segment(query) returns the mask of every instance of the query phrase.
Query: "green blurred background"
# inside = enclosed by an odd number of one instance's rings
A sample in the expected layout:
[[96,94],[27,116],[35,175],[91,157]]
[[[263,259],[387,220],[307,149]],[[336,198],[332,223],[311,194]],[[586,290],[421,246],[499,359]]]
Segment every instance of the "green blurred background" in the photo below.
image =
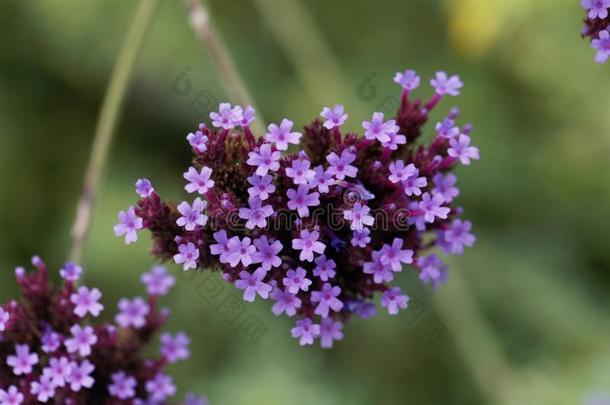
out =
[[[269,122],[288,116],[300,125],[317,116],[322,106],[342,102],[350,114],[349,127],[354,130],[388,97],[401,91],[392,81],[394,72],[413,67],[426,81],[438,69],[460,74],[466,85],[460,98],[443,100],[442,113],[457,104],[462,110],[461,120],[474,123],[473,142],[481,148],[482,160],[459,170],[460,199],[479,239],[476,246],[452,262],[450,282],[434,294],[406,273],[400,281],[417,302],[419,310],[394,319],[384,314],[345,325],[345,339],[331,351],[301,347],[289,336],[290,320],[272,317],[268,301],[246,306],[245,314],[258,317],[268,331],[254,344],[197,291],[202,275],[184,274],[174,265],[168,266],[178,276],[177,286],[163,302],[172,310],[167,330],[184,330],[193,337],[192,358],[171,368],[180,389],[207,394],[213,404],[283,405],[328,404],[579,404],[589,392],[610,391],[610,255],[608,231],[610,212],[610,67],[594,64],[592,49],[579,36],[583,14],[577,0],[379,0],[374,2],[346,0],[211,0],[211,14],[257,104],[258,116]],[[77,1],[73,0],[33,1],[2,0],[0,12],[0,302],[17,295],[12,269],[39,253],[54,270],[66,260],[70,228],[99,109],[114,62],[137,4],[134,0]],[[148,177],[162,194],[179,200],[183,195],[181,175],[191,158],[184,136],[207,116],[203,108],[191,102],[201,92],[221,102],[228,98],[209,55],[190,31],[182,1],[162,0],[137,64],[94,213],[92,232],[85,259],[86,283],[101,287],[108,319],[119,297],[143,294],[138,275],[152,266],[147,233],[141,232],[139,243],[127,247],[111,233],[117,212],[135,202],[133,184],[138,177]],[[188,76],[192,90],[180,94],[171,85],[182,72]],[[428,98],[431,88],[423,85],[417,94]],[[438,327],[430,339],[427,319]],[[235,292],[227,284],[222,294]]]

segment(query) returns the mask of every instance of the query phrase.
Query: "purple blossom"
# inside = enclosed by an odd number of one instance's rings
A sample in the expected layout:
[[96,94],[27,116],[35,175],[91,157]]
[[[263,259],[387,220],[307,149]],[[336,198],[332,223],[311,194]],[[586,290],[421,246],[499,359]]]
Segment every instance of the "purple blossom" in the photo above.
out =
[[98,288],[90,289],[84,286],[80,286],[77,291],[70,296],[70,300],[75,306],[74,313],[81,318],[85,317],[89,313],[96,318],[104,308],[102,304],[98,302],[102,295]]
[[282,264],[282,260],[278,255],[281,251],[283,247],[280,241],[276,240],[270,243],[266,235],[261,236],[253,241],[257,251],[253,253],[252,258],[254,263],[260,263],[261,267],[266,271],[270,271],[272,267],[278,267]]
[[287,206],[289,209],[297,211],[300,217],[305,217],[309,216],[309,206],[317,206],[320,204],[318,192],[313,192],[309,193],[310,189],[307,185],[299,185],[297,190],[292,189],[288,189],[287,196],[289,199]]
[[218,112],[211,112],[209,115],[212,120],[212,124],[214,127],[221,128],[225,130],[231,129],[235,127],[235,122],[241,120],[241,108],[237,106],[233,108],[230,103],[220,103]]
[[136,297],[131,300],[124,298],[120,299],[118,303],[119,313],[116,315],[115,320],[119,326],[125,328],[132,327],[136,329],[142,328],[146,323],[146,317],[150,311],[150,307],[142,297]]
[[293,126],[293,122],[287,119],[283,119],[279,126],[275,124],[271,124],[267,127],[269,132],[265,135],[265,140],[268,142],[274,143],[276,148],[281,151],[284,151],[288,149],[288,144],[299,144],[302,134],[298,132],[291,132]]
[[173,383],[171,376],[166,375],[162,373],[158,373],[153,379],[146,382],[145,387],[146,390],[149,394],[151,400],[156,401],[162,401],[166,398],[175,394],[176,388]]
[[422,194],[421,189],[427,186],[428,182],[426,177],[419,177],[419,169],[415,169],[412,175],[402,182],[404,192],[408,197],[413,195],[418,196]]
[[253,256],[256,251],[256,246],[251,244],[252,240],[248,237],[244,237],[241,241],[238,237],[234,237],[229,240],[228,244],[229,252],[227,255],[227,260],[231,267],[236,267],[241,260],[242,266],[249,266],[253,261]]
[[472,247],[476,241],[476,237],[470,232],[472,225],[471,221],[463,221],[459,219],[455,219],[446,230],[438,232],[443,234],[439,235],[443,242],[438,244],[443,250],[447,254],[459,255],[463,254],[464,246]]
[[333,320],[332,318],[325,318],[321,320],[320,329],[320,343],[322,348],[333,348],[333,341],[337,340],[341,340],[343,337],[343,333],[341,332],[343,325],[341,322]]
[[322,124],[325,128],[330,129],[341,126],[347,119],[348,115],[344,111],[344,106],[337,104],[331,109],[327,107],[324,107],[320,114],[324,118],[327,120]]
[[389,139],[387,142],[383,142],[382,145],[385,148],[391,150],[396,150],[398,149],[398,145],[401,145],[406,144],[406,137],[394,131],[390,132],[387,132]]
[[151,183],[148,179],[144,178],[140,179],[138,179],[135,184],[135,189],[137,194],[142,198],[146,198],[150,196],[154,191],[154,189]]
[[132,206],[130,206],[127,211],[120,211],[118,215],[119,223],[115,225],[113,229],[116,237],[125,235],[125,242],[127,245],[133,242],[137,241],[137,230],[143,229],[143,220],[135,214],[135,208]]
[[247,229],[262,228],[266,227],[267,223],[267,218],[273,215],[274,211],[272,205],[262,205],[262,200],[257,197],[252,197],[248,199],[249,206],[248,208],[244,207],[239,209],[239,217],[243,219],[248,220],[245,225]]
[[54,332],[52,329],[48,328],[46,329],[41,338],[41,349],[46,353],[52,353],[58,350],[61,345],[61,338],[59,334]]
[[164,266],[156,265],[151,268],[149,272],[142,274],[140,279],[146,288],[147,294],[154,296],[158,296],[165,295],[175,283],[175,278],[167,272],[167,270]]
[[320,280],[325,282],[334,277],[336,274],[335,267],[336,269],[336,263],[331,259],[327,259],[325,255],[322,255],[315,259],[316,266],[313,271],[314,276],[320,277]]
[[599,32],[599,35],[597,39],[593,39],[591,43],[592,48],[597,50],[595,61],[601,64],[605,63],[610,57],[610,33],[607,29]]
[[184,227],[187,231],[191,231],[195,230],[197,226],[205,226],[209,218],[201,212],[207,207],[207,202],[198,197],[197,197],[191,206],[188,202],[183,202],[178,205],[177,210],[183,215],[176,220],[177,225]]
[[341,288],[337,286],[333,286],[329,283],[324,283],[321,290],[317,291],[312,291],[311,298],[312,303],[318,303],[315,309],[314,313],[324,318],[328,317],[329,311],[331,309],[335,312],[339,312],[343,307],[343,302],[337,298],[341,292]]
[[320,254],[324,253],[326,247],[325,244],[319,241],[319,232],[315,230],[310,232],[310,231],[305,229],[300,231],[300,238],[292,240],[292,248],[296,250],[301,250],[299,260],[304,261],[313,261],[313,254],[316,253]]
[[61,387],[65,386],[67,380],[71,372],[72,363],[70,361],[67,357],[63,356],[59,358],[50,358],[48,367],[43,369],[43,376],[46,376],[55,387]]
[[433,287],[435,288],[446,280],[447,267],[439,257],[436,254],[432,253],[430,255],[417,257],[417,266],[421,269],[419,277],[424,283],[428,284],[432,283]]
[[437,217],[441,219],[447,219],[448,214],[450,213],[451,209],[447,207],[443,207],[444,199],[442,195],[438,194],[433,194],[432,196],[427,192],[422,195],[422,199],[419,204],[419,208],[423,213],[425,221],[429,223],[433,223]]
[[5,331],[7,326],[8,321],[10,320],[10,316],[9,312],[5,311],[1,306],[0,308],[0,332]]
[[363,263],[363,271],[365,274],[369,274],[373,275],[373,281],[378,284],[380,284],[392,281],[394,277],[391,267],[381,261],[381,252],[374,251],[371,255],[372,261]]
[[66,262],[63,267],[59,272],[60,276],[67,281],[73,282],[77,281],[80,277],[82,273],[82,267],[77,265],[72,262]]
[[377,139],[381,143],[387,142],[391,139],[387,132],[389,126],[393,127],[395,124],[395,120],[391,120],[386,123],[384,119],[384,114],[380,112],[374,112],[371,121],[363,121],[362,126],[365,130],[364,135],[366,139],[373,140]]
[[273,179],[271,175],[260,176],[258,175],[254,175],[247,178],[247,181],[253,186],[247,189],[250,197],[257,197],[263,200],[268,199],[270,194],[272,194],[276,189],[275,185],[271,184],[272,180]]
[[400,272],[402,269],[402,263],[407,264],[411,264],[413,261],[413,256],[414,252],[410,249],[402,249],[403,245],[403,240],[399,238],[394,238],[392,245],[384,244],[380,252],[381,254],[380,259],[383,264],[389,265],[394,272]]
[[343,211],[344,219],[351,222],[350,225],[350,229],[354,231],[362,231],[365,226],[372,226],[374,223],[374,218],[370,214],[370,208],[358,202],[353,205],[351,209]]
[[[38,381],[32,381],[30,388],[30,394],[35,395],[38,402],[47,402],[55,396],[55,392],[56,386],[48,375],[42,375]],[[4,405],[4,402],[0,401],[0,403]]]
[[179,245],[178,248],[179,253],[173,256],[173,258],[176,264],[183,264],[183,270],[194,269],[197,267],[197,260],[199,257],[200,253],[196,246],[193,243],[189,242],[188,243]]
[[280,166],[279,162],[281,155],[281,151],[273,151],[270,144],[262,144],[259,149],[248,153],[248,157],[247,164],[256,167],[255,173],[260,176],[265,176],[270,171],[277,171]]
[[262,267],[251,273],[242,270],[239,274],[240,279],[236,280],[235,285],[238,289],[244,289],[243,299],[249,302],[253,302],[257,294],[261,296],[263,299],[267,299],[272,289],[271,285],[264,282],[263,281],[267,273]]
[[298,266],[296,270],[292,269],[288,271],[282,281],[288,292],[292,294],[297,294],[300,290],[307,291],[309,287],[313,282],[306,277],[306,270]]
[[293,179],[293,183],[296,185],[300,184],[305,185],[312,181],[317,173],[314,170],[310,169],[311,162],[305,158],[299,158],[294,160],[293,161],[291,167],[287,167],[285,170],[287,176]]
[[436,129],[438,136],[447,139],[454,138],[460,134],[460,129],[455,126],[455,121],[449,118],[445,118],[441,123],[436,123]]
[[451,203],[453,199],[457,197],[460,192],[458,188],[454,187],[457,181],[457,177],[453,174],[449,173],[445,175],[442,173],[437,173],[433,178],[433,180],[435,187],[433,190],[433,194],[438,194],[442,196],[446,204]]
[[30,353],[30,347],[26,344],[16,344],[15,347],[15,354],[7,356],[6,364],[12,368],[14,374],[18,376],[24,374],[26,375],[31,373],[34,365],[38,364],[39,360],[38,354],[34,353]]
[[417,89],[420,85],[420,78],[415,71],[411,70],[407,70],[403,73],[399,72],[395,73],[394,82],[402,86],[404,90],[411,91]]
[[352,246],[358,247],[362,247],[362,248],[366,247],[371,240],[370,236],[369,236],[371,232],[368,228],[364,228],[360,231],[355,231],[353,232],[351,242]]
[[212,169],[211,168],[203,166],[199,172],[193,167],[189,167],[188,171],[183,174],[183,176],[189,183],[185,186],[185,190],[189,193],[192,193],[196,191],[200,194],[205,194],[209,190],[214,187],[215,182],[210,178],[212,173]]
[[78,352],[83,357],[89,356],[91,353],[91,347],[97,343],[97,337],[92,327],[88,326],[82,327],[79,325],[74,325],[69,329],[72,335],[70,338],[66,339],[64,343],[68,353],[73,353]]
[[191,393],[187,393],[184,400],[183,405],[210,405],[208,400],[206,399],[208,398],[198,396]]
[[295,327],[291,329],[291,335],[295,338],[299,338],[299,344],[302,346],[308,345],[312,345],[314,341],[320,334],[320,327],[318,324],[314,324],[311,319],[307,318],[305,319],[297,320]]
[[338,180],[344,180],[346,176],[349,177],[356,177],[358,169],[354,166],[350,164],[356,159],[356,155],[348,150],[347,148],[342,151],[340,158],[335,152],[331,152],[326,158],[326,159],[330,165],[327,170],[329,174],[333,176]]
[[450,146],[447,151],[448,155],[454,158],[458,158],[462,164],[469,165],[471,159],[475,160],[479,160],[479,150],[475,146],[470,146],[470,137],[462,134],[459,137],[450,139]]
[[391,287],[383,293],[381,300],[381,305],[387,309],[390,315],[397,315],[400,309],[404,309],[407,308],[409,297],[406,295],[402,294],[400,287]]
[[328,173],[322,166],[317,166],[314,169],[315,175],[313,179],[309,184],[311,188],[317,188],[320,193],[329,193],[329,186],[334,178],[332,174]]
[[235,124],[240,126],[243,128],[247,127],[255,118],[255,110],[252,106],[248,105],[241,112],[240,120],[235,122]]
[[184,332],[179,332],[172,336],[171,334],[167,333],[162,334],[160,338],[161,342],[161,353],[168,362],[174,363],[180,360],[186,360],[191,356],[188,347],[191,341],[189,337]]
[[588,18],[593,19],[599,18],[600,19],[606,19],[608,16],[608,8],[610,8],[610,0],[581,0],[581,6],[588,10]]
[[207,151],[208,136],[204,135],[202,131],[197,131],[194,133],[189,133],[186,138],[191,146],[195,151],[199,153],[203,153]]
[[221,230],[214,233],[213,236],[216,243],[210,245],[210,251],[212,255],[220,255],[219,259],[221,263],[228,263],[228,257],[231,252],[231,249],[228,244],[229,240],[227,234],[225,230]]
[[81,390],[81,388],[91,388],[95,382],[91,374],[94,370],[95,366],[86,359],[79,364],[77,363],[73,363],[69,379],[70,387],[71,391],[77,392]]
[[17,386],[12,385],[6,390],[0,389],[0,405],[21,405],[24,400],[24,395],[19,392]]
[[277,317],[283,312],[285,312],[287,316],[293,316],[296,314],[296,310],[301,307],[301,301],[296,295],[291,293],[288,291],[283,291],[279,288],[275,288],[271,293],[271,297],[276,303],[272,306],[272,311]]
[[115,373],[111,375],[112,383],[108,387],[108,391],[112,396],[122,400],[126,400],[134,397],[136,393],[135,391],[137,384],[137,382],[135,378],[126,374],[123,370]]
[[444,95],[458,96],[460,94],[460,90],[463,86],[463,84],[458,76],[456,75],[448,77],[446,73],[441,71],[442,72],[437,72],[435,78],[431,80],[430,84],[434,87],[436,94],[441,96]]
[[390,176],[387,178],[393,183],[399,183],[405,181],[410,178],[418,176],[418,170],[415,165],[411,163],[405,166],[404,161],[402,160],[397,160],[389,164]]

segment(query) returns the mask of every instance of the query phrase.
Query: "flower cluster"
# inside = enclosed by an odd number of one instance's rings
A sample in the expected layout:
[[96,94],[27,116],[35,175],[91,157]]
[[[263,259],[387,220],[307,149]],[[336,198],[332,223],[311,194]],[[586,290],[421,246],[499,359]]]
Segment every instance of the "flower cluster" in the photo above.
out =
[[605,63],[610,56],[610,18],[609,14],[610,6],[610,0],[581,0],[581,6],[587,10],[587,15],[584,21],[584,26],[582,32],[582,36],[590,39],[592,48],[596,50],[595,60],[599,63]]
[[[98,289],[75,285],[82,272],[82,268],[69,262],[59,271],[64,283],[57,289],[50,284],[46,265],[36,256],[31,262],[38,271],[27,274],[23,267],[16,268],[16,277],[22,292],[22,299],[11,301],[0,307],[0,405],[23,405],[39,403],[74,404],[169,404],[168,399],[177,392],[171,377],[164,372],[164,366],[189,357],[189,338],[183,333],[161,335],[161,352],[158,359],[143,357],[142,353],[152,342],[153,335],[158,331],[168,317],[168,310],[157,308],[158,298],[167,293],[175,280],[164,267],[156,266],[141,276],[147,291],[147,298],[124,299],[119,302],[116,323],[92,323],[105,308],[101,301],[102,294]],[[183,400],[185,405],[204,405],[208,401],[190,394]]]
[[[254,118],[254,109],[221,103],[218,112],[211,113],[212,128],[200,123],[198,130],[186,136],[194,155],[192,164],[183,175],[187,183],[185,189],[195,199],[175,204],[163,201],[145,178],[135,185],[141,198],[134,207],[120,213],[114,233],[129,243],[137,239],[136,231],[145,227],[153,234],[153,253],[162,259],[172,259],[185,269],[220,269],[224,278],[243,291],[243,300],[272,299],[272,313],[298,317],[291,334],[304,346],[319,338],[322,347],[331,347],[334,341],[342,338],[342,323],[353,315],[368,317],[375,313],[374,295],[379,292],[381,304],[392,316],[408,306],[408,298],[392,281],[405,264],[412,266],[422,281],[435,287],[446,281],[447,267],[432,249],[438,247],[443,253],[458,255],[475,242],[470,222],[459,219],[462,210],[454,205],[459,192],[452,169],[480,158],[478,149],[470,144],[471,125],[457,126],[458,111],[456,107],[435,127],[433,140],[428,145],[418,142],[430,113],[444,97],[459,95],[462,83],[458,77],[438,72],[431,81],[434,93],[427,102],[410,99],[411,92],[420,86],[420,76],[409,70],[395,75],[394,81],[403,88],[400,106],[394,117],[386,118],[382,112],[374,112],[370,120],[362,122],[363,136],[340,130],[348,117],[343,106],[325,107],[321,113],[323,120],[316,119],[298,133],[289,119],[269,125],[267,133],[257,139],[248,126]],[[298,146],[300,150],[290,153],[286,151]]]

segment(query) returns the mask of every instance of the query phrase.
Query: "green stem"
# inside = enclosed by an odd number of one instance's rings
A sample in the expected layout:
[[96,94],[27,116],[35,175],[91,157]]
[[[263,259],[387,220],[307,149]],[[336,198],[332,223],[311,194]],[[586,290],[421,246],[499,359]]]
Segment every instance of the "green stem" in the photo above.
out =
[[117,122],[124,103],[125,95],[132,73],[134,65],[151,22],[159,0],[141,0],[139,4],[122,48],[115,64],[105,96],[99,114],[89,160],[71,234],[71,241],[69,259],[75,262],[81,262],[91,222],[92,210],[95,200],[101,174],[104,168]]

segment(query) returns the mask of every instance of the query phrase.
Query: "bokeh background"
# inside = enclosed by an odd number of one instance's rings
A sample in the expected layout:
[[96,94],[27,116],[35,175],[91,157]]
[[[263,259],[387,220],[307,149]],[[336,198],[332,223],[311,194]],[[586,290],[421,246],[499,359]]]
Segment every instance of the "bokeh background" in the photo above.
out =
[[[481,148],[482,160],[459,171],[460,201],[478,236],[477,245],[452,262],[450,282],[434,294],[406,273],[399,281],[416,300],[418,309],[395,318],[385,315],[346,324],[344,341],[330,351],[301,347],[289,336],[290,320],[274,318],[266,301],[246,306],[245,315],[258,317],[267,330],[255,343],[220,314],[215,303],[200,294],[201,275],[183,274],[174,264],[168,266],[178,277],[177,286],[164,302],[172,310],[168,330],[184,330],[192,336],[192,358],[171,368],[180,390],[207,394],[213,404],[303,405],[308,404],[535,404],[579,404],[591,392],[610,391],[610,132],[610,67],[595,64],[590,46],[578,36],[584,14],[576,0],[378,0],[374,2],[346,0],[214,0],[209,3],[213,19],[257,105],[259,116],[268,123],[286,116],[301,124],[315,118],[323,106],[342,102],[350,114],[349,127],[354,130],[387,98],[401,91],[392,81],[394,72],[414,67],[426,80],[438,69],[460,74],[466,85],[460,98],[443,100],[441,111],[459,105],[463,119],[474,123],[473,142]],[[18,294],[12,270],[37,252],[56,270],[66,259],[71,224],[100,104],[116,57],[136,7],[135,0],[80,1],[76,0],[30,1],[0,1],[0,296],[0,302]],[[184,137],[208,112],[193,101],[200,93],[221,102],[227,94],[209,56],[188,27],[183,1],[163,0],[137,64],[94,213],[92,233],[84,261],[87,284],[102,288],[107,318],[114,315],[113,303],[120,297],[142,294],[138,276],[153,264],[145,231],[137,244],[127,247],[111,233],[117,212],[134,202],[133,182],[146,175],[163,194],[178,199],[184,196],[181,176],[191,156]],[[177,92],[172,83],[181,73],[190,81],[190,91]],[[424,85],[417,94],[428,98],[431,89]],[[227,284],[222,294],[235,292]]]

